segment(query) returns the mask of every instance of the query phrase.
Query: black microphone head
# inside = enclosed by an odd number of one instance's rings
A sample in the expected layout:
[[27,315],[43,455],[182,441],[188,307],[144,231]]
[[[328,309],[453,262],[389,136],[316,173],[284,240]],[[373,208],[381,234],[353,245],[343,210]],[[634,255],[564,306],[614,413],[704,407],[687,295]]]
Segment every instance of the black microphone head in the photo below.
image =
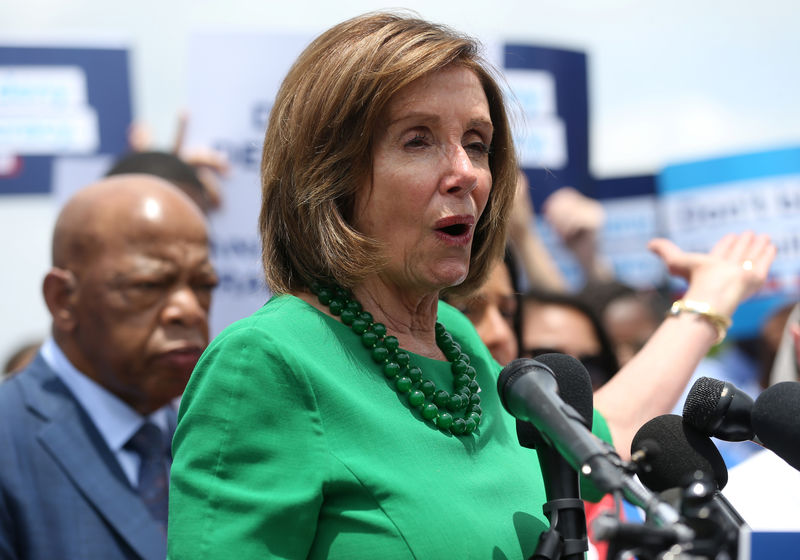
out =
[[508,392],[512,385],[521,377],[532,369],[538,369],[548,372],[551,377],[555,380],[555,376],[549,368],[536,360],[528,358],[518,358],[509,363],[501,370],[497,382],[497,389],[501,402],[506,410],[513,415],[508,403]]
[[796,469],[800,471],[800,446],[797,441],[800,437],[800,382],[780,382],[764,390],[756,400],[751,413],[752,422],[755,433],[764,446],[775,453]]
[[683,418],[696,429],[709,437],[722,419],[722,415],[716,413],[724,387],[724,382],[708,377],[700,377],[694,384],[687,395],[683,410]]
[[631,448],[632,457],[637,457],[638,474],[643,484],[653,491],[659,492],[678,487],[684,487],[694,480],[697,470],[714,479],[719,490],[726,485],[728,477],[727,469],[719,452],[710,439],[683,421],[681,416],[670,414],[655,417],[643,425],[634,437]]
[[559,394],[562,400],[574,408],[584,418],[586,427],[591,429],[593,420],[593,394],[591,378],[585,366],[577,359],[570,355],[559,353],[547,353],[536,356],[536,360],[550,368],[554,374],[558,385]]
[[707,377],[701,377],[694,383],[687,396],[683,410],[683,420],[703,434],[709,437],[713,436],[726,441],[745,441],[754,437],[750,416],[753,404],[753,399],[731,383]]

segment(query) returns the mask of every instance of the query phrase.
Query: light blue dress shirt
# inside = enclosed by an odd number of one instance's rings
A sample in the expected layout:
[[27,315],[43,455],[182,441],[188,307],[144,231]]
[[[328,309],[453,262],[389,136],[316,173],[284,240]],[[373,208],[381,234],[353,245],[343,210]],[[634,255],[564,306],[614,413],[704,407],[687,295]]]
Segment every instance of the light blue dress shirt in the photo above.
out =
[[41,347],[41,354],[47,363],[64,383],[82,406],[116,458],[125,474],[133,487],[137,487],[140,458],[136,452],[127,450],[123,447],[148,419],[165,432],[171,436],[170,414],[174,417],[175,412],[173,404],[169,404],[144,417],[138,413],[112,393],[76,369],[52,338],[47,338]]

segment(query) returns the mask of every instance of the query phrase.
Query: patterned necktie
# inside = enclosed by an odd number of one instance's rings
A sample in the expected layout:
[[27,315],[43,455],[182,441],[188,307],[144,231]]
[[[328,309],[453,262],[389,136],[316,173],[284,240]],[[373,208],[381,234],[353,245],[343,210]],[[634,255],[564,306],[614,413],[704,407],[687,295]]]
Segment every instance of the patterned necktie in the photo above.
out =
[[159,522],[166,533],[168,502],[168,493],[169,487],[168,473],[169,463],[168,450],[162,430],[150,422],[145,422],[126,444],[125,448],[137,453],[141,460],[140,464],[137,489],[139,494],[155,520]]

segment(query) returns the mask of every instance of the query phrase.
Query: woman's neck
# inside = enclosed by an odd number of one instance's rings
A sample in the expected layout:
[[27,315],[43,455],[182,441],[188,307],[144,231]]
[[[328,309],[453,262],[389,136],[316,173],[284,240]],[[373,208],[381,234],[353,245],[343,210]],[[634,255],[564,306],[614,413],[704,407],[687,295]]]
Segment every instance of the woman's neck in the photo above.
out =
[[[362,305],[364,310],[371,313],[375,321],[385,325],[388,333],[397,337],[401,347],[408,351],[434,359],[445,360],[444,356],[436,344],[435,329],[438,307],[438,293],[420,294],[413,294],[386,283],[379,278],[369,279],[352,290],[354,298]],[[299,291],[293,294],[328,315],[335,318],[328,307],[319,302],[316,296],[309,291]]]

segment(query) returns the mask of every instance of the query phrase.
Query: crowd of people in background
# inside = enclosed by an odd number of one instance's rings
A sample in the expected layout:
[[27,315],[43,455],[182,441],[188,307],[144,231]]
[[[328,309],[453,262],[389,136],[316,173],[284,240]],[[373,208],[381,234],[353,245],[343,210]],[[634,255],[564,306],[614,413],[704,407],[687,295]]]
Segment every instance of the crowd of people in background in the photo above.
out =
[[[209,257],[205,218],[224,203],[225,158],[210,150],[183,150],[184,117],[174,150],[155,150],[142,127],[132,129],[130,148],[97,183],[78,192],[63,208],[54,231],[52,268],[44,280],[44,296],[52,317],[52,332],[25,344],[5,361],[0,401],[0,558],[164,558],[167,553],[167,493],[174,450],[169,547],[172,558],[215,558],[230,550],[299,557],[413,549],[430,553],[455,548],[462,528],[437,517],[435,503],[452,503],[461,516],[470,508],[462,493],[477,480],[502,494],[505,475],[490,474],[501,459],[521,469],[536,465],[503,440],[514,427],[488,399],[485,384],[512,360],[555,352],[573,355],[589,370],[600,427],[594,429],[628,460],[634,434],[649,418],[680,410],[692,381],[702,375],[731,381],[754,397],[772,383],[797,380],[800,357],[798,307],[791,301],[771,316],[756,339],[729,341],[696,312],[667,314],[674,299],[708,302],[724,318],[765,281],[776,250],[765,236],[731,231],[706,254],[685,252],[663,238],[649,245],[671,274],[687,280],[685,294],[671,294],[665,286],[634,287],[621,282],[598,248],[605,217],[601,203],[567,185],[534,210],[526,176],[516,165],[499,90],[468,39],[426,22],[389,15],[370,15],[340,24],[312,43],[282,86],[266,137],[261,224],[265,273],[273,295],[268,305],[209,344],[208,312],[216,279]],[[477,373],[462,384],[465,401],[434,402],[420,377],[409,376],[422,418],[417,426],[400,400],[413,398],[360,382],[376,366],[355,355],[364,347],[385,349],[400,371],[416,360],[432,376],[467,352]],[[518,536],[529,547],[545,526],[539,510],[521,522],[530,536],[515,535],[501,512],[521,506],[513,500],[490,498],[484,525],[492,527],[490,538],[464,542],[490,551],[494,537],[509,549]],[[537,232],[537,220],[545,220],[582,268],[582,286],[570,286]],[[418,241],[413,226],[444,209],[451,213],[431,227],[450,245],[447,254]],[[404,477],[420,458],[409,451],[421,439],[428,454],[415,481],[374,478],[381,467]],[[491,460],[460,440],[486,424],[493,435]],[[753,460],[757,445],[720,445],[728,467]],[[471,461],[479,476],[456,481],[438,476],[431,465],[457,467]],[[419,495],[440,485],[455,493],[415,511]],[[415,165],[437,195],[418,195],[405,169]],[[383,64],[381,89],[353,69],[358,65]],[[382,453],[398,455],[391,469],[367,448],[369,437],[383,442]],[[320,77],[331,56],[340,61],[344,81]],[[397,40],[412,47],[407,59],[390,59],[387,45]],[[437,320],[461,342],[457,351],[443,343]],[[414,542],[414,533],[440,531],[442,542]],[[296,101],[299,96],[319,97],[319,115]],[[355,536],[364,525],[384,533],[337,540],[342,532]],[[373,54],[334,47],[364,41]],[[358,309],[348,323],[333,302]],[[326,96],[340,96],[336,112],[322,103]],[[259,415],[284,436],[265,434]],[[178,422],[176,406],[191,382]],[[369,309],[363,332],[353,325]],[[348,407],[370,417],[349,418]],[[356,126],[371,143],[353,138]],[[466,516],[470,535],[479,522]],[[347,93],[352,86],[365,97],[355,99]],[[156,431],[144,450],[135,446]],[[301,380],[291,384],[289,363]],[[395,425],[381,425],[383,410]],[[310,235],[301,245],[296,232]]]

